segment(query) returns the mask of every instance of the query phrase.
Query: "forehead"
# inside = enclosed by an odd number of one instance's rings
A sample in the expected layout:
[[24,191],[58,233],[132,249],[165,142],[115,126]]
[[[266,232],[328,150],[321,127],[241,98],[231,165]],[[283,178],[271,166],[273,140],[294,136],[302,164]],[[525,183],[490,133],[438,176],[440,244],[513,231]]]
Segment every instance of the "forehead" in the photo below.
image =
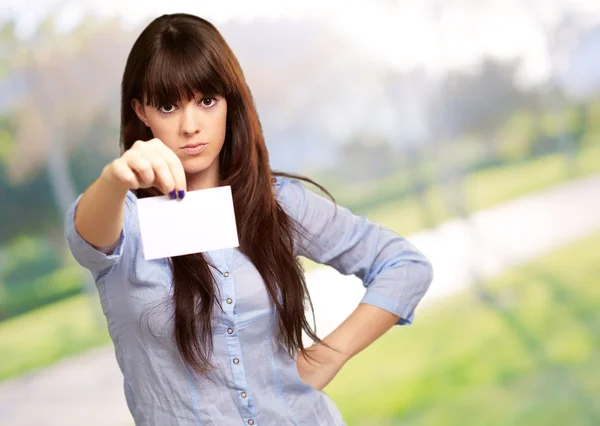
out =
[[200,95],[207,96],[224,95],[227,86],[214,66],[203,56],[199,57],[192,55],[177,55],[172,52],[161,52],[156,55],[150,63],[144,77],[141,94],[147,104],[162,105],[169,103],[175,103],[185,100],[190,100]]

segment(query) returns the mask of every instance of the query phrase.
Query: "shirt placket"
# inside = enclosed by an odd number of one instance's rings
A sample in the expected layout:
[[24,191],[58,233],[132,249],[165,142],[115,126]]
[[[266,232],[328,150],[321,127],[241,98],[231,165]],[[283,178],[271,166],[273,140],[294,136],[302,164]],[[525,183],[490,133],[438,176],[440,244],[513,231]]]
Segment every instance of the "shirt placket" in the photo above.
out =
[[252,396],[248,389],[247,377],[245,367],[237,326],[237,319],[235,293],[235,280],[232,272],[233,258],[233,249],[228,249],[217,252],[214,260],[222,275],[222,305],[226,315],[225,322],[225,338],[228,350],[233,380],[238,396],[237,400],[240,412],[246,425],[257,426],[255,405],[252,400]]

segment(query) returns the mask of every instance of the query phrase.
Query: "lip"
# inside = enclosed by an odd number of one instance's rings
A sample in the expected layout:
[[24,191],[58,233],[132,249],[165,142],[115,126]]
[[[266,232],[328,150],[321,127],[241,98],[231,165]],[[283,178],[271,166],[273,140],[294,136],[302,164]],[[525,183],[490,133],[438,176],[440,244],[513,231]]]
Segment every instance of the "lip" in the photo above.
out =
[[204,143],[190,143],[180,148],[184,151],[183,152],[189,155],[197,155],[203,152],[208,144]]

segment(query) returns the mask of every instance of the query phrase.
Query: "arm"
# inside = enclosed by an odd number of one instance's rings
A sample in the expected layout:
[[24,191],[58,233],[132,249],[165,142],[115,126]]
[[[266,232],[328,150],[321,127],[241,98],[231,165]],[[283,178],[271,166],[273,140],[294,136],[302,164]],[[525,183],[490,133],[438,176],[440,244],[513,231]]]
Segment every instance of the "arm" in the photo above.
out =
[[[147,142],[138,142],[120,157],[105,167],[101,175],[70,207],[65,218],[65,236],[72,254],[79,264],[92,272],[93,276],[97,279],[107,273],[121,258],[125,244],[128,223],[130,218],[135,216],[136,198],[129,190],[154,186],[171,193],[171,198],[175,198],[175,191],[171,188],[185,188],[185,175],[182,164],[174,153],[157,139]],[[180,191],[180,199],[184,191]]]
[[[182,164],[176,155],[157,138],[147,142],[138,141],[120,157],[105,167],[101,175],[83,194],[79,201],[75,215],[75,227],[77,231],[86,242],[106,253],[110,253],[115,248],[123,226],[123,208],[128,190],[153,186],[161,188],[165,193],[171,193],[171,198],[175,198],[175,188],[186,189],[185,176]],[[180,191],[180,197],[183,197],[183,191]]]
[[390,230],[361,216],[357,216],[344,207],[336,206],[330,201],[305,188],[300,181],[289,179],[280,179],[279,188],[280,199],[290,215],[304,231],[304,235],[298,236],[296,254],[333,267],[341,273],[347,275],[354,275],[361,279],[366,291],[361,303],[373,305],[399,317],[398,325],[410,324],[414,316],[414,310],[428,289],[433,277],[433,270],[430,261],[408,241]]
[[373,305],[365,304],[360,304],[352,314],[335,330],[318,344],[305,349],[302,357],[298,357],[297,366],[299,374],[303,381],[320,390],[329,384],[349,359],[361,351],[372,343],[398,322],[399,317]]
[[84,240],[107,255],[114,250],[123,227],[124,211],[123,207],[126,199],[128,188],[113,177],[111,170],[107,165],[100,176],[84,193],[79,201],[75,214],[75,228]]
[[355,310],[342,324],[326,337],[323,341],[335,349],[341,352],[341,356],[344,362],[360,352],[381,336],[399,321],[399,317],[385,310],[373,305],[361,303]]
[[432,280],[433,272],[430,262],[411,243],[381,225],[371,222],[365,217],[353,215],[349,210],[339,206],[305,188],[299,181],[282,179],[280,183],[281,199],[305,234],[298,239],[297,254],[305,256],[317,262],[329,265],[345,275],[353,274],[360,278],[366,288],[366,293],[356,310],[334,331],[322,341],[334,351],[322,344],[313,345],[304,351],[307,355],[317,361],[316,365],[311,359],[303,356],[298,358],[298,370],[303,380],[319,390],[329,383],[346,362],[376,340],[394,325],[410,324],[414,316],[414,310],[426,292]]

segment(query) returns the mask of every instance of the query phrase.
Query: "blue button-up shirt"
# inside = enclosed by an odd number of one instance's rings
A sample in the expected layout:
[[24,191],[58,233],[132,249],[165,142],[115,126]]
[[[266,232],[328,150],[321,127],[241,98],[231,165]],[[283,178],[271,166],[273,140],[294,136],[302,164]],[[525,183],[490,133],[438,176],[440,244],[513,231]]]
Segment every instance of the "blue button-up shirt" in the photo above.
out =
[[[66,217],[65,232],[70,249],[76,260],[94,276],[118,363],[124,377],[124,390],[128,406],[137,426],[205,426],[256,425],[334,426],[345,424],[336,406],[324,392],[315,389],[301,380],[296,363],[277,339],[278,329],[274,307],[260,274],[246,256],[235,248],[206,252],[219,271],[211,270],[219,288],[224,310],[214,309],[213,326],[214,342],[213,363],[216,367],[205,377],[199,376],[183,363],[172,335],[173,310],[169,300],[172,294],[172,276],[167,259],[144,260],[135,197],[131,191],[126,198],[123,230],[113,254],[106,255],[85,242],[74,228],[74,216],[79,198],[73,203]],[[278,177],[274,181],[275,197],[282,207],[307,230],[312,239],[297,241],[296,254],[333,267],[344,274],[353,274],[361,278],[366,288],[362,302],[377,306],[400,317],[399,325],[412,322],[415,308],[425,293],[432,279],[432,268],[427,259],[409,242],[387,229],[340,206],[336,208],[329,200],[309,190],[298,180]]]

